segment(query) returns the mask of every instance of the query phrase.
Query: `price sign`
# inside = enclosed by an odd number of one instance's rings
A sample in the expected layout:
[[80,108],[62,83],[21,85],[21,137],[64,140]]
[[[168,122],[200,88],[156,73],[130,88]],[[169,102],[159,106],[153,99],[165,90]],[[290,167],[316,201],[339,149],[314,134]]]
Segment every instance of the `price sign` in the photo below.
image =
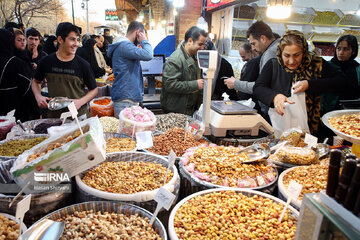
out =
[[79,122],[78,117],[77,119],[78,112],[74,103],[75,102],[71,102],[68,106],[68,108],[71,114],[72,118],[76,120],[78,126],[82,135],[83,135],[83,132]]
[[155,220],[157,215],[161,208],[166,208],[164,209],[169,210],[176,196],[164,188],[162,187],[160,187],[154,199],[157,203],[157,206],[155,211],[150,221],[150,225],[152,225],[153,224]]
[[137,132],[136,135],[136,148],[139,149],[145,149],[149,148],[153,146],[152,133],[151,131],[147,131],[143,132]]
[[314,148],[316,147],[318,142],[318,138],[310,134],[306,133],[305,136],[304,142],[310,146],[310,147],[314,147]]
[[303,186],[295,181],[293,180],[291,180],[289,186],[287,190],[289,194],[286,204],[279,219],[280,224],[286,211],[291,201],[291,199],[296,200],[297,200],[301,192]]
[[173,166],[175,162],[176,158],[176,155],[172,149],[171,149],[168,159],[168,166],[165,176],[164,181],[164,185],[165,185],[167,177],[169,171]]
[[65,112],[60,115],[60,119],[62,119],[62,124],[64,124],[67,118],[72,116],[71,112]]
[[16,214],[15,216],[16,220],[20,220],[20,225],[19,236],[22,232],[22,228],[23,220],[25,213],[30,209],[31,197],[31,193],[24,198],[24,199],[19,202],[18,202],[16,210]]

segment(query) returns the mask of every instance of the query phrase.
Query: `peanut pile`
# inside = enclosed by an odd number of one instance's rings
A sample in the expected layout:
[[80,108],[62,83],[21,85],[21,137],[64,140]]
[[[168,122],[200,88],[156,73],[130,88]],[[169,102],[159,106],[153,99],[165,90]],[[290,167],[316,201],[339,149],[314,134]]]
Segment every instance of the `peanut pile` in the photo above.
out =
[[[163,186],[165,176],[167,169],[163,166],[161,164],[149,162],[105,162],[92,170],[88,171],[83,178],[82,181],[87,185],[98,190],[112,193],[127,194],[133,194],[138,192],[155,190]],[[167,184],[172,179],[173,175],[172,171],[169,171],[166,181]]]
[[138,216],[137,214],[128,216],[123,214],[105,212],[105,213],[98,212],[94,213],[92,209],[91,211],[74,212],[74,214],[65,216],[57,220],[61,221],[65,221],[65,227],[64,232],[60,239],[62,240],[79,239],[110,239],[114,240],[139,239],[161,239],[160,235],[155,231],[149,223],[149,219]]
[[147,150],[156,154],[163,155],[169,155],[171,148],[176,154],[176,156],[182,156],[187,149],[192,147],[199,146],[207,141],[200,139],[200,141],[196,141],[194,137],[191,133],[186,132],[186,138],[184,139],[185,130],[180,128],[175,127],[171,129],[165,133],[160,135],[153,138],[153,146]]
[[120,152],[123,151],[130,151],[134,150],[136,146],[136,143],[133,139],[129,138],[119,138],[113,137],[106,140],[106,153]]
[[339,117],[335,117],[329,118],[329,124],[334,128],[339,131],[352,136],[355,137],[360,138],[360,113],[356,114],[345,114]]
[[245,240],[256,239],[278,239],[282,240],[295,238],[297,219],[287,210],[280,224],[279,219],[284,206],[285,205],[276,203],[270,199],[255,195],[250,197],[243,194],[232,191],[221,191],[198,196],[189,200],[177,210],[174,220],[174,225],[175,231],[179,239],[241,239]]
[[327,182],[328,168],[328,164],[316,164],[308,166],[297,167],[290,171],[284,176],[283,181],[284,186],[287,190],[291,180],[293,180],[304,186],[303,187],[298,199],[302,200],[304,194],[311,193],[316,193],[326,189]]
[[15,221],[11,220],[3,215],[1,213],[0,216],[0,240],[14,240],[18,239],[19,229],[19,223],[18,225]]

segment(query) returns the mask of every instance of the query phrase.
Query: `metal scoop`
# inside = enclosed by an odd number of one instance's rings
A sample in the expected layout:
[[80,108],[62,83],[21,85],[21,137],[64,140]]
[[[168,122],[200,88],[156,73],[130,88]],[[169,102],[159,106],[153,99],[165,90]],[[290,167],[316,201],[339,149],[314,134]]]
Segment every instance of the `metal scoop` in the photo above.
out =
[[254,144],[241,150],[237,153],[241,153],[245,152],[249,157],[249,160],[247,161],[242,162],[244,163],[249,163],[264,159],[268,157],[270,152],[270,149],[268,145],[264,144]]
[[19,239],[28,240],[57,240],[60,238],[63,233],[65,226],[65,222],[56,222],[52,220],[48,219],[44,219],[30,227],[25,233],[23,233]]
[[20,120],[17,120],[17,123],[22,129],[25,133],[35,134],[35,132],[31,129],[26,129],[25,127]]
[[52,98],[48,103],[48,109],[51,110],[59,110],[64,108],[68,106],[71,102],[71,100],[69,98],[65,97],[54,97],[56,98]]

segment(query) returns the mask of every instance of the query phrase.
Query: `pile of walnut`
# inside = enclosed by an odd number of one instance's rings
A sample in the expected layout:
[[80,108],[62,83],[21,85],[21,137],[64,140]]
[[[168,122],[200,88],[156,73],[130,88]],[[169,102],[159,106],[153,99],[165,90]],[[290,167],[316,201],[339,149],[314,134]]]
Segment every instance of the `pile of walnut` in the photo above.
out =
[[65,221],[65,227],[64,232],[60,239],[62,240],[75,239],[119,239],[123,240],[128,239],[161,239],[160,235],[155,231],[149,223],[149,219],[138,216],[137,214],[128,216],[123,214],[105,212],[105,213],[98,212],[94,213],[92,209],[89,211],[75,212],[71,215],[68,215],[56,221]]
[[252,196],[247,196],[241,193],[237,193],[233,191],[221,191],[198,196],[189,200],[179,208],[175,215],[174,224],[175,231],[179,239],[278,239],[282,240],[289,239],[295,239],[297,219],[288,209],[280,223],[279,218],[285,205],[276,203],[273,200],[256,195]]
[[0,240],[14,240],[18,239],[19,229],[19,223],[18,225],[15,221],[11,220],[3,215],[1,213],[0,216]]

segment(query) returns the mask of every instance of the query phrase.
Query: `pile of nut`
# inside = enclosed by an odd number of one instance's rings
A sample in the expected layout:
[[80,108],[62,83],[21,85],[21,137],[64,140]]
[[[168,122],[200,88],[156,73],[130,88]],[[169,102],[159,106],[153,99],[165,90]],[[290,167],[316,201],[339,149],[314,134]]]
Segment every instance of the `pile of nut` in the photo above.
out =
[[[145,191],[151,191],[159,188],[164,185],[164,180],[167,169],[160,164],[151,162],[105,162],[86,173],[82,180],[87,185],[98,190],[112,193],[125,194],[132,194]],[[166,183],[167,183],[172,179],[173,175],[172,170],[167,174]]]
[[132,239],[161,239],[160,235],[153,228],[149,223],[149,219],[138,216],[137,214],[133,215],[126,215],[117,213],[99,212],[94,213],[93,210],[88,211],[75,212],[71,215],[66,215],[57,221],[65,221],[65,228],[60,240],[81,239],[119,239],[123,240]]
[[175,231],[179,239],[274,239],[295,239],[297,219],[289,210],[287,210],[280,224],[279,219],[284,206],[285,205],[276,203],[270,199],[255,195],[250,197],[243,194],[232,191],[223,191],[197,196],[189,200],[180,207],[176,213],[174,220],[174,225]]
[[283,147],[275,154],[270,156],[270,159],[276,161],[298,165],[304,165],[317,164],[319,161],[316,155],[315,151],[311,150],[313,149],[294,147]]
[[304,147],[308,145],[304,142],[305,138],[305,132],[303,131],[298,130],[294,130],[288,133],[289,134],[284,134],[280,137],[280,141],[288,141],[287,145],[293,146],[296,147]]
[[106,117],[102,117],[99,119],[101,124],[103,128],[103,131],[106,132],[119,133],[119,119],[118,119],[114,117],[110,117],[104,116]]
[[339,131],[352,136],[355,137],[360,138],[360,113],[356,113],[358,114],[345,114],[339,117],[333,117],[329,118],[329,124],[334,128]]
[[285,189],[287,189],[289,185],[291,180],[293,180],[297,182],[303,186],[301,193],[299,197],[300,201],[303,198],[304,194],[311,193],[316,193],[322,190],[326,189],[327,182],[328,168],[328,164],[313,164],[315,165],[297,167],[287,173],[284,177],[283,182]]
[[113,137],[106,140],[106,153],[120,152],[123,151],[130,151],[134,150],[136,146],[136,142],[131,138],[119,138]]
[[196,141],[194,137],[191,133],[186,132],[186,139],[185,136],[185,129],[174,127],[176,128],[172,128],[165,133],[154,137],[153,140],[153,146],[147,150],[156,154],[163,155],[169,155],[171,148],[176,154],[176,156],[182,156],[187,148],[195,147],[207,142],[203,139],[198,140],[200,141]]
[[0,240],[14,240],[18,239],[19,229],[19,223],[18,225],[15,221],[11,220],[3,215],[1,213],[0,216]]
[[[275,179],[276,173],[272,167],[266,163],[260,162],[249,164],[243,164],[250,159],[246,153],[238,153],[240,148],[232,147],[217,146],[215,147],[200,147],[195,150],[193,154],[188,157],[188,161],[185,167],[187,170],[191,172],[191,165],[194,166],[192,173],[196,176],[196,171],[207,176],[207,180],[213,184],[234,187],[255,187],[265,185]],[[241,184],[245,184],[245,186],[241,186]]]
[[157,115],[156,128],[157,131],[165,132],[169,130],[174,127],[185,128],[186,124],[187,121],[188,123],[188,116],[184,115],[185,114],[173,113],[168,113],[170,114]]

